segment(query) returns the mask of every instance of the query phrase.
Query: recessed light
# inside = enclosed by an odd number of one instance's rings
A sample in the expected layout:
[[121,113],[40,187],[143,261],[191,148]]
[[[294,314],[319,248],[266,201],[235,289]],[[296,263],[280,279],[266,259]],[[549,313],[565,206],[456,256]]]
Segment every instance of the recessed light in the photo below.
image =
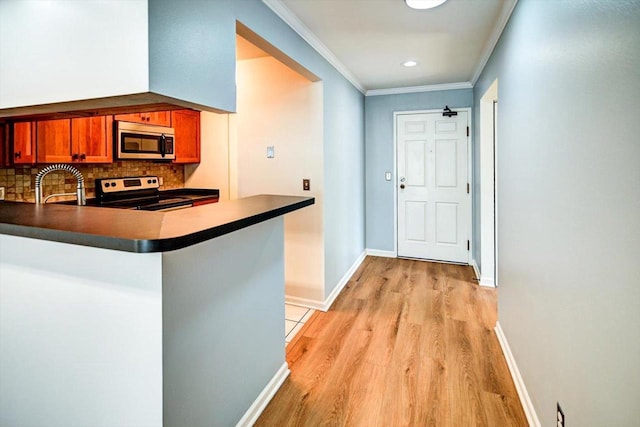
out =
[[417,65],[418,64],[417,61],[413,60],[408,60],[404,62],[401,64],[405,67],[413,67]]
[[447,0],[405,0],[406,4],[410,7],[414,9],[427,9],[434,8],[444,3]]

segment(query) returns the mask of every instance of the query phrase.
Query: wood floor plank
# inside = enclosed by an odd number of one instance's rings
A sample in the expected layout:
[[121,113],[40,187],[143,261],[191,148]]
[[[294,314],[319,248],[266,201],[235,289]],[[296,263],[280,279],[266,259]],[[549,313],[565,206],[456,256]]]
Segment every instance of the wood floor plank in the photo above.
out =
[[475,371],[474,355],[471,340],[467,326],[464,322],[455,320],[445,323],[446,349],[445,365],[447,370],[447,388],[449,400],[449,412],[451,425],[460,426],[488,426],[487,418],[482,406],[480,382]]
[[470,267],[413,260],[367,257],[349,281],[329,311],[315,313],[286,349],[291,374],[257,421],[257,426],[361,426],[365,427],[426,426],[450,427],[469,426],[526,426],[527,422],[493,328],[497,318],[497,295],[495,289],[478,287]]
[[379,424],[389,426],[405,426],[422,425],[421,420],[417,419],[419,415],[419,401],[417,397],[418,390],[417,385],[420,356],[420,341],[421,330],[419,325],[408,323],[401,323],[398,329],[397,338],[385,380],[385,397],[382,408]]
[[449,398],[447,391],[447,373],[444,361],[433,359],[429,357],[421,357],[418,378],[418,402],[422,404],[417,405],[418,411],[417,419],[421,424],[415,425],[434,427],[446,427],[450,425],[449,420],[449,406],[448,402]]

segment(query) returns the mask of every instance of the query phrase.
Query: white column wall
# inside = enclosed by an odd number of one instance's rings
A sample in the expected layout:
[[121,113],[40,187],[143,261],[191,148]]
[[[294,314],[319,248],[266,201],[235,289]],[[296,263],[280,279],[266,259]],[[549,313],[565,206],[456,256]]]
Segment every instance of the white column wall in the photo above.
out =
[[12,236],[0,235],[0,426],[54,427],[135,425],[162,426],[162,309],[161,254],[136,254]]

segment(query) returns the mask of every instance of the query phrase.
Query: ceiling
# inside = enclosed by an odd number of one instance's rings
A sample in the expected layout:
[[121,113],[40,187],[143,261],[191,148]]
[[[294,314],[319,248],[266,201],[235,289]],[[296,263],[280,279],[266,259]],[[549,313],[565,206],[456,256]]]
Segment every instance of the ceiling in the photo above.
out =
[[[449,0],[442,5],[430,10],[415,10],[408,7],[403,0],[262,0],[270,7],[334,65],[346,77],[363,92],[371,93],[389,91],[394,88],[425,90],[434,85],[469,87],[473,85],[490,54],[517,0]],[[410,69],[401,64],[410,59],[416,60],[418,65]]]

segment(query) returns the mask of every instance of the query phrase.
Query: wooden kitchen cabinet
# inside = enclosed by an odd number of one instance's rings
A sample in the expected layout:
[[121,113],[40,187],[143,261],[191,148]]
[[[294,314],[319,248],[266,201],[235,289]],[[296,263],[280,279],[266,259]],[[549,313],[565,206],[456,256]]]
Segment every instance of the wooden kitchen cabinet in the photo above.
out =
[[109,163],[113,162],[112,135],[112,116],[96,116],[85,118],[67,119],[40,121],[36,122],[36,133],[37,159],[38,163]]
[[8,125],[7,124],[10,143],[7,155],[7,164],[32,164],[36,162],[35,123],[31,122],[19,122]]
[[89,163],[111,163],[113,160],[113,116],[97,116],[95,117],[71,119],[71,144],[72,158],[75,153],[78,161]]
[[36,131],[37,163],[72,163],[71,136],[71,123],[70,119],[59,119],[57,120],[36,121]]
[[176,156],[174,163],[200,163],[200,112],[192,110],[175,110],[171,112],[171,125],[174,129],[175,143],[175,150]]
[[7,127],[4,123],[0,123],[0,167],[4,167],[4,166],[8,165],[7,153],[8,147],[8,134]]
[[171,124],[171,111],[160,111],[158,112],[138,113],[124,114],[120,114],[115,116],[115,120],[132,122],[139,123],[156,125],[169,127]]

